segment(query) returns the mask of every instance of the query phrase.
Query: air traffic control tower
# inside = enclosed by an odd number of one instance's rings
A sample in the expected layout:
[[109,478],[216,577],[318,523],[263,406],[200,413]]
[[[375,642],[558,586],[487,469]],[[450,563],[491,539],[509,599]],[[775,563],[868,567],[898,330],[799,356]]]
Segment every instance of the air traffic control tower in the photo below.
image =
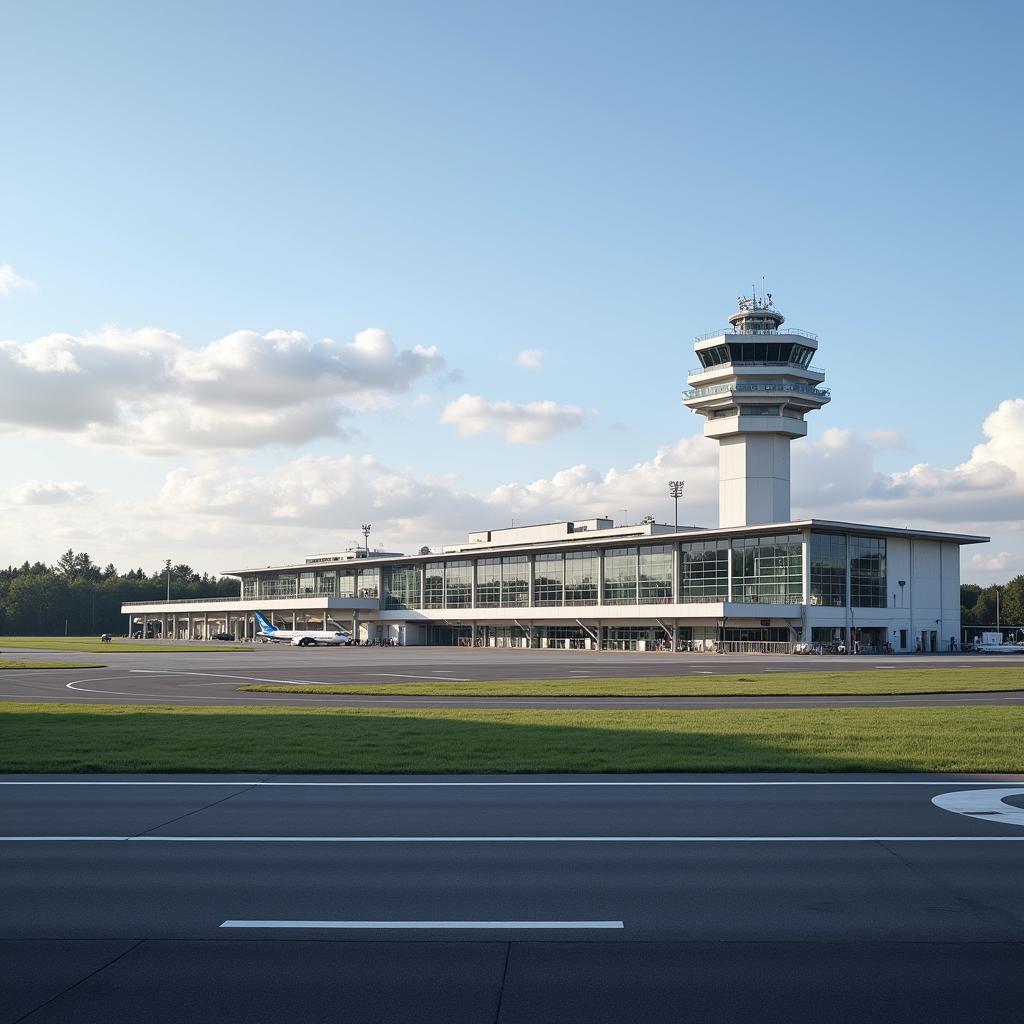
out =
[[704,435],[719,442],[719,527],[789,522],[790,518],[790,441],[807,435],[805,415],[831,401],[829,390],[821,387],[825,372],[810,364],[817,350],[817,335],[783,326],[784,316],[774,308],[770,292],[762,297],[740,297],[738,310],[729,317],[730,328],[696,338],[694,348],[702,366],[688,374],[690,389],[684,393],[683,404],[705,417]]

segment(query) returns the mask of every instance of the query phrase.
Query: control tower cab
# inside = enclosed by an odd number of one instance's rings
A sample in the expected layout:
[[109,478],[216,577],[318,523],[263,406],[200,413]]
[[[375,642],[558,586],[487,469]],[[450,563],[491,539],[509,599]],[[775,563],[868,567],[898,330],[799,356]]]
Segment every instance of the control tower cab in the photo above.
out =
[[719,442],[719,526],[725,527],[790,521],[790,441],[807,435],[806,414],[830,402],[830,391],[822,387],[824,371],[810,364],[817,351],[817,335],[783,326],[785,318],[774,306],[770,292],[764,296],[740,297],[738,310],[728,317],[730,328],[696,338],[694,348],[701,365],[687,375],[690,389],[684,393],[683,404],[705,418],[704,435]]

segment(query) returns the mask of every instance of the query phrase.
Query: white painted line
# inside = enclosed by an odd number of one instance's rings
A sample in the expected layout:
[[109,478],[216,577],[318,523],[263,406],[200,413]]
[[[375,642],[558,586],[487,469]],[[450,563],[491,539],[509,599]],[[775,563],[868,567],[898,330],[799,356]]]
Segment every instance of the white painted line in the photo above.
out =
[[283,843],[304,844],[319,843],[342,844],[669,844],[808,843],[969,842],[1024,842],[1024,835],[946,835],[916,836],[912,835],[836,836],[562,836],[181,836],[135,835],[131,836],[0,836],[0,844],[30,842],[127,842],[150,843]]
[[1015,796],[1024,796],[1024,788],[1005,788],[1001,789],[975,790],[940,794],[932,799],[933,804],[945,810],[990,821],[1020,826],[1024,826],[1024,809],[1004,802],[1007,798]]
[[561,930],[624,929],[623,921],[570,921],[538,920],[533,921],[469,920],[410,920],[406,921],[394,920],[336,920],[228,920],[221,923],[220,928],[332,929],[450,929],[557,929]]
[[[387,677],[413,679],[428,681],[435,681],[435,677],[432,675],[420,675],[396,673],[372,673],[373,675]],[[436,681],[462,681],[469,682],[474,680],[459,677],[447,676],[444,679]]]
[[0,780],[0,786],[179,786],[306,787],[345,788],[413,788],[422,787],[455,788],[492,787],[504,788],[559,787],[759,787],[866,786],[885,787],[918,786],[940,787],[959,786],[997,787],[1005,785],[1006,780],[984,781],[938,779],[932,780],[715,780],[595,780],[433,781],[406,780],[370,781],[309,781],[239,780],[235,781],[149,780]]

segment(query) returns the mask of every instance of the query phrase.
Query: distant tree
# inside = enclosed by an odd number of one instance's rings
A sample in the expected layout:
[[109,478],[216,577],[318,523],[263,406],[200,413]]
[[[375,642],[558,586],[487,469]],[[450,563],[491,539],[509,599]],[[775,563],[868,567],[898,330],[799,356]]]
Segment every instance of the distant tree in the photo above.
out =
[[1018,575],[1009,581],[1003,589],[1000,603],[1001,621],[1013,625],[1024,625],[1024,575]]

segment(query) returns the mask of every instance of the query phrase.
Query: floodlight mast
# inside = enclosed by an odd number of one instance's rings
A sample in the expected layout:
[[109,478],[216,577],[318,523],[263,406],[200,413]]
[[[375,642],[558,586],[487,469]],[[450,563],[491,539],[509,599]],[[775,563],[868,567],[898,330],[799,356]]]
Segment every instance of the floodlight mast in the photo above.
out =
[[675,508],[674,521],[675,532],[678,532],[678,502],[683,493],[685,481],[679,480],[674,480],[668,482],[668,488],[670,496],[674,499]]
[[364,536],[364,552],[367,557],[369,553],[368,544],[368,538],[372,528],[371,524],[366,523],[361,525],[361,530]]

